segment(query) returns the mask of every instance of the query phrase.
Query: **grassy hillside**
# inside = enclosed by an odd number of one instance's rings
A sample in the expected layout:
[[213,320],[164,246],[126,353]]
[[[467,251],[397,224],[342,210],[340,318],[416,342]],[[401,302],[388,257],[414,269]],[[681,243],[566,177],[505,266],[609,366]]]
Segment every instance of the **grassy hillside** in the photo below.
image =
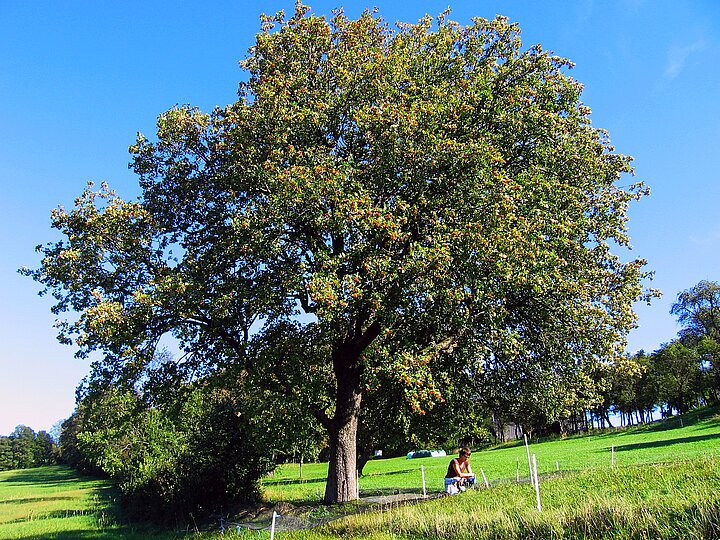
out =
[[[235,521],[245,521],[238,516],[229,522],[224,535],[217,531],[189,535],[173,531],[157,532],[118,524],[113,490],[106,481],[79,477],[69,469],[58,467],[0,472],[0,539],[50,539],[231,538],[253,539],[268,538],[267,526],[274,506],[279,513],[277,539],[324,540],[335,538],[387,540],[435,538],[462,539],[580,538],[597,539],[652,538],[720,539],[720,417],[713,411],[703,411],[690,415],[649,426],[530,444],[530,451],[536,455],[541,475],[542,512],[537,511],[535,493],[527,481],[527,457],[524,445],[515,443],[473,454],[471,461],[477,474],[482,467],[492,487],[414,504],[396,505],[339,519],[312,530],[291,530],[307,522],[307,514],[322,518],[341,512],[354,513],[359,507],[353,504],[340,509],[329,509],[317,504],[323,492],[327,464],[286,465],[263,483],[269,505],[255,525],[266,530],[236,533]],[[363,499],[382,494],[421,493],[422,481],[420,466],[424,466],[429,494],[440,492],[448,458],[398,459],[371,460],[359,482]],[[615,447],[615,468],[611,467],[611,447]],[[521,482],[515,481],[519,464]]]
[[[78,476],[72,469],[58,466],[0,472],[0,539],[61,539],[65,540],[92,539],[116,539],[137,540],[148,538],[148,531],[121,526],[116,523],[116,506],[114,490],[107,481]],[[153,530],[152,538],[175,538],[174,534],[155,535]]]
[[295,533],[285,537],[306,540],[324,540],[332,538],[417,539],[425,538],[462,539],[523,539],[527,538],[610,539],[617,540],[631,538],[676,539],[720,539],[720,460],[716,458],[700,458],[694,461],[610,470],[587,470],[567,476],[541,480],[542,513],[537,510],[535,496],[529,484],[505,483],[492,488],[384,511],[356,515],[338,520],[317,531]]
[[[530,452],[536,454],[539,475],[555,474],[558,468],[562,472],[592,469],[610,469],[613,448],[616,468],[653,463],[673,462],[720,455],[720,418],[715,410],[705,410],[650,425],[621,430],[610,430],[588,436],[578,436],[538,443],[530,442]],[[427,491],[441,491],[443,486],[443,479],[450,458],[430,458],[410,459],[401,458],[373,460],[368,463],[360,480],[361,496],[400,492],[416,492],[422,489],[421,465],[425,470]],[[267,479],[263,485],[268,501],[301,503],[317,501],[323,496],[327,464],[306,464],[301,468],[296,464],[288,464],[281,467],[274,477]],[[521,479],[528,479],[528,461],[525,446],[519,441],[488,450],[472,453],[471,464],[479,478],[482,468],[491,484],[504,480],[515,480],[519,471]]]
[[[439,499],[345,517],[313,531],[283,532],[283,539],[326,540],[332,538],[358,538],[380,540],[436,538],[461,539],[587,538],[596,539],[654,538],[661,539],[720,539],[720,418],[711,409],[652,425],[531,444],[530,451],[536,455],[541,475],[541,512],[537,510],[535,492],[527,482],[527,455],[523,445],[515,443],[473,454],[472,463],[477,474],[483,469],[491,483],[491,488]],[[381,493],[417,491],[421,482],[420,465],[424,465],[428,484],[435,491],[440,489],[448,458],[396,459],[370,461],[361,482],[361,496]],[[303,467],[303,481],[299,480],[299,467],[288,464],[275,478],[265,481],[268,495],[278,500],[310,501],[321,493],[324,468],[320,465]],[[254,532],[242,534],[241,538],[257,538]],[[615,466],[610,465],[613,446],[615,450]],[[515,481],[519,463],[521,482]]]

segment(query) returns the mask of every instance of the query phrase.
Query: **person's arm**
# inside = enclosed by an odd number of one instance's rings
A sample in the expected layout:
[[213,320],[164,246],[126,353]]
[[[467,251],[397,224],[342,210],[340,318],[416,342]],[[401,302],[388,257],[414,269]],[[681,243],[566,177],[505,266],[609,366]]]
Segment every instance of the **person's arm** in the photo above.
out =
[[460,471],[460,466],[458,460],[454,459],[451,461],[453,469],[455,472],[455,476],[458,477],[462,478],[463,474],[461,470]]
[[470,464],[468,460],[466,470],[467,472],[466,476],[469,477],[474,477],[475,475],[473,472]]

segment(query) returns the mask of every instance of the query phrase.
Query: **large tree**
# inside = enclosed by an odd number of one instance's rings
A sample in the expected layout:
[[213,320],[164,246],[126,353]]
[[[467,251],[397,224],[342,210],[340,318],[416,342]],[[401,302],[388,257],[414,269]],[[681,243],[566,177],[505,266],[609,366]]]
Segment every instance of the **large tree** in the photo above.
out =
[[685,346],[680,340],[675,340],[662,346],[653,356],[653,376],[657,385],[658,397],[660,402],[665,404],[670,414],[674,408],[680,415],[696,407],[703,393],[701,359],[697,351],[693,348]]
[[[443,16],[393,28],[372,12],[352,21],[339,11],[328,21],[299,4],[292,18],[267,16],[243,66],[250,73],[235,103],[207,114],[190,107],[176,107],[160,116],[155,142],[141,135],[131,149],[143,194],[137,202],[125,202],[106,187],[85,190],[73,210],[54,210],[52,223],[67,239],[38,248],[45,255],[40,270],[28,271],[58,298],[54,312],[75,311],[79,317],[59,323],[61,340],[75,343],[81,356],[100,348],[106,355],[96,368],[109,373],[138,370],[168,333],[175,336],[186,353],[179,362],[190,378],[233,365],[250,384],[276,389],[276,400],[308,410],[327,431],[331,449],[325,501],[345,501],[355,498],[356,432],[364,393],[380,379],[400,385],[405,399],[419,412],[444,398],[441,371],[472,373],[495,361],[544,365],[568,372],[621,353],[625,334],[635,321],[631,303],[642,296],[643,260],[620,261],[610,247],[628,245],[625,227],[627,204],[646,192],[641,184],[618,186],[618,178],[631,170],[629,157],[614,153],[606,133],[590,125],[590,109],[580,102],[581,85],[565,73],[572,64],[537,47],[522,51],[518,27],[501,18],[460,26]],[[304,417],[288,414],[288,426]]]

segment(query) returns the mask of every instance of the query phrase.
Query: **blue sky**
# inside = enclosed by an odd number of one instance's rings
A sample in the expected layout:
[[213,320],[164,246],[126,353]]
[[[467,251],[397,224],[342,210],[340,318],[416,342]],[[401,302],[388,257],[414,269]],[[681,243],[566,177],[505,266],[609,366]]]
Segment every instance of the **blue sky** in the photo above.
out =
[[[3,302],[0,314],[0,434],[7,434],[20,423],[44,430],[73,412],[75,387],[88,370],[88,363],[74,358],[72,349],[56,343],[50,299],[37,297],[38,284],[15,273],[20,266],[38,266],[34,245],[57,239],[49,225],[50,210],[60,204],[70,207],[88,181],[108,181],[125,199],[138,196],[137,180],[128,169],[128,149],[138,131],[153,136],[157,114],[177,104],[190,103],[206,110],[232,102],[244,73],[238,67],[259,28],[259,14],[293,10],[293,1],[108,2],[0,0],[0,98],[2,117],[0,121],[0,287]],[[376,5],[387,20],[415,22],[426,13],[436,15],[450,5],[453,19],[467,24],[473,16],[491,18],[500,13],[520,24],[524,46],[537,43],[577,63],[571,75],[585,84],[583,101],[592,108],[594,125],[608,130],[618,151],[635,157],[636,178],[650,185],[653,194],[632,207],[630,229],[634,249],[629,256],[645,257],[657,275],[651,285],[663,289],[664,297],[649,306],[638,306],[640,327],[631,334],[629,350],[653,350],[675,337],[678,329],[668,309],[678,293],[703,279],[720,280],[720,213],[720,174],[716,166],[720,107],[720,3],[712,0],[502,1],[348,2],[308,0],[314,13],[327,14],[340,5],[354,18],[366,7]]]

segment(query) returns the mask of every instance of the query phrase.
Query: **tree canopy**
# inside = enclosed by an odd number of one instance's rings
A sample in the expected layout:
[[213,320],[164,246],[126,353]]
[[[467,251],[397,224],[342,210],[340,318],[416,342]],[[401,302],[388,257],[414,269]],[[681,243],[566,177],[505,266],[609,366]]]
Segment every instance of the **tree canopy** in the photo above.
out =
[[523,51],[517,26],[500,17],[461,26],[442,15],[393,28],[371,11],[352,21],[339,11],[326,21],[298,3],[294,15],[267,17],[242,67],[249,73],[236,102],[207,114],[187,105],[162,113],[154,141],[140,134],[130,150],[143,193],[138,201],[124,201],[107,186],[88,187],[71,210],[55,209],[51,219],[66,239],[38,248],[44,256],[40,269],[27,272],[56,296],[55,313],[76,312],[77,318],[59,321],[60,340],[76,345],[79,356],[102,350],[95,369],[111,377],[138,375],[167,335],[176,337],[184,354],[173,369],[188,380],[232,367],[250,387],[267,389],[267,408],[289,405],[287,424],[304,421],[289,410],[310,413],[327,431],[331,450],[325,501],[346,501],[355,497],[356,432],[363,396],[391,382],[417,413],[430,409],[457,378],[501,365],[515,381],[527,370],[574,379],[592,363],[617,356],[635,319],[631,303],[642,297],[643,259],[624,262],[610,248],[627,246],[627,205],[647,192],[642,184],[617,185],[622,174],[631,172],[630,157],[615,153],[606,133],[590,124],[590,109],[580,101],[582,85],[566,74],[572,63],[535,46]]
[[672,305],[671,314],[678,316],[678,321],[683,327],[680,337],[689,338],[697,338],[705,336],[720,342],[720,284],[712,281],[702,280],[694,286],[678,294],[677,301]]
[[33,428],[23,425],[18,425],[9,436],[0,436],[0,470],[31,468],[54,464],[56,460],[56,446],[51,436],[45,431],[34,432]]

